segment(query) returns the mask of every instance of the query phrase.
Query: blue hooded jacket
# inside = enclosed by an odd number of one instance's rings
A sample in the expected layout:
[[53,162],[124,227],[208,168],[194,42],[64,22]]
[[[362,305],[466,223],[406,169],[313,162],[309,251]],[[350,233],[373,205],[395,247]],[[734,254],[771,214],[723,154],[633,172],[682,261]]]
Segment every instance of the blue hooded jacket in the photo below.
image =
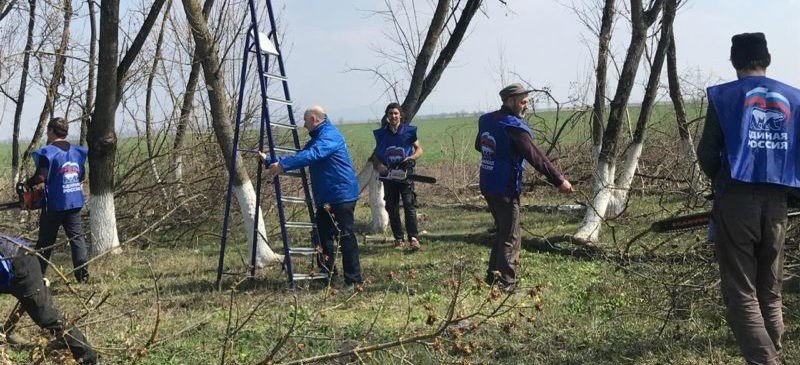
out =
[[312,137],[301,150],[293,156],[280,157],[278,161],[284,171],[288,171],[308,166],[311,180],[314,202],[317,207],[321,207],[326,203],[331,205],[352,202],[358,200],[359,192],[357,178],[343,136],[333,124],[327,118],[308,134]]

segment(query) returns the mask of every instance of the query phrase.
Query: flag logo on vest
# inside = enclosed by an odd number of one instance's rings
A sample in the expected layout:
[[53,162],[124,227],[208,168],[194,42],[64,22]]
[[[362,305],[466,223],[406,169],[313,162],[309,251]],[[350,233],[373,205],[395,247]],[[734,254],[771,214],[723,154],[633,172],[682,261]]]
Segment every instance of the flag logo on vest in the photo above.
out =
[[751,149],[769,149],[788,150],[788,134],[786,130],[786,123],[788,123],[791,114],[789,100],[777,92],[772,92],[765,87],[757,87],[746,93],[745,100],[745,118],[749,118],[748,145]]
[[386,159],[389,164],[394,164],[401,163],[405,158],[405,151],[402,147],[394,146],[390,146],[385,149],[385,153]]
[[60,166],[60,172],[63,177],[63,186],[62,184],[63,193],[69,193],[74,192],[81,191],[80,181],[79,176],[80,172],[80,168],[78,164],[74,162],[66,162]]
[[493,170],[494,166],[494,157],[496,150],[496,139],[488,132],[483,132],[480,136],[480,144],[482,155],[482,159],[481,168],[487,170]]

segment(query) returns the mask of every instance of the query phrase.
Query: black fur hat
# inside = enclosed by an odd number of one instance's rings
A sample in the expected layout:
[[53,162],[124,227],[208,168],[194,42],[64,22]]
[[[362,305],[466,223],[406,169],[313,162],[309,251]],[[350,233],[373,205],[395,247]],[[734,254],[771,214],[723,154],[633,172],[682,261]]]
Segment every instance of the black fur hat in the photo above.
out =
[[771,56],[767,47],[767,43],[764,33],[745,33],[734,35],[731,40],[732,42],[730,57],[731,61],[735,69],[751,69],[755,67],[768,67],[771,62]]

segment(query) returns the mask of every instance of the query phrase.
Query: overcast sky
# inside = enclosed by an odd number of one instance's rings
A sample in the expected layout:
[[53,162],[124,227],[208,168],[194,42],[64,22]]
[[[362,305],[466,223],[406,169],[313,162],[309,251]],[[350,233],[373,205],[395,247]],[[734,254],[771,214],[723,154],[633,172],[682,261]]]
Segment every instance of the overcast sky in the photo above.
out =
[[[476,15],[468,35],[451,64],[421,110],[422,114],[462,111],[481,111],[496,108],[500,102],[496,92],[502,87],[500,68],[516,73],[536,86],[550,86],[559,99],[566,99],[578,85],[585,84],[592,71],[592,61],[596,41],[565,4],[574,0],[509,0],[507,8],[495,0],[486,0],[485,13]],[[333,119],[351,121],[378,118],[390,98],[381,94],[384,86],[367,73],[346,71],[351,68],[370,68],[387,62],[375,54],[374,47],[386,43],[384,32],[387,22],[370,14],[369,10],[382,9],[383,0],[273,0],[282,17],[279,26],[285,34],[284,50],[293,98],[300,107],[318,103],[325,106]],[[734,76],[728,60],[731,35],[742,32],[762,31],[766,33],[773,59],[769,74],[790,84],[800,85],[800,69],[796,62],[800,57],[800,32],[796,32],[800,1],[780,0],[761,1],[743,0],[688,0],[688,4],[679,11],[675,27],[679,67],[684,73],[697,75],[689,80],[728,80]],[[41,106],[42,96],[34,94],[27,101],[22,135],[29,136]],[[619,21],[611,46],[616,54],[623,55],[629,39],[628,26]],[[7,102],[3,109],[0,141],[9,139],[14,106]],[[418,0],[425,12],[431,12],[424,0]],[[642,93],[638,91],[630,101],[638,102]]]
[[[559,98],[566,98],[570,93],[572,83],[585,80],[592,71],[592,53],[583,41],[591,36],[572,11],[563,5],[582,0],[510,0],[508,9],[495,0],[486,0],[487,15],[477,14],[466,40],[423,108],[421,113],[434,113],[463,110],[472,111],[495,108],[499,104],[497,92],[502,86],[499,72],[501,63],[533,84],[539,86],[550,86]],[[369,74],[345,71],[352,67],[369,67],[386,62],[376,56],[369,45],[379,45],[385,38],[381,30],[387,25],[381,19],[369,16],[364,10],[377,8],[384,2],[376,0],[341,1],[319,0],[279,1],[285,5],[287,37],[292,47],[288,73],[297,82],[292,83],[294,98],[303,104],[320,103],[327,106],[332,117],[348,120],[379,116],[388,99],[379,95],[383,88]],[[773,59],[770,75],[794,84],[800,84],[800,68],[796,65],[800,56],[800,34],[797,30],[796,14],[800,14],[800,1],[782,0],[759,1],[745,0],[689,0],[688,4],[679,13],[675,25],[679,67],[686,72],[700,73],[704,78],[729,79],[734,75],[728,61],[731,35],[742,32],[762,31],[766,34]],[[614,36],[613,47],[617,54],[623,54],[629,38],[628,27],[621,21]]]

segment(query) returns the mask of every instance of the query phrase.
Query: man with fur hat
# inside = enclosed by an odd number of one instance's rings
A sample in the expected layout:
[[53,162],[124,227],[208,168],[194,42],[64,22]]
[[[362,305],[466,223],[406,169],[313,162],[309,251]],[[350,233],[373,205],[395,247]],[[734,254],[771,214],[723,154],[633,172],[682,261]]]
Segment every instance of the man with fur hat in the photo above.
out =
[[519,255],[521,240],[519,229],[519,211],[522,175],[525,160],[546,177],[550,183],[564,193],[572,193],[572,185],[533,142],[532,132],[523,119],[529,104],[528,94],[532,91],[526,89],[518,82],[501,89],[500,94],[503,104],[499,110],[480,116],[478,130],[475,142],[475,149],[482,153],[480,173],[480,189],[486,200],[493,217],[496,230],[495,240],[492,245],[486,279],[486,283],[499,285],[501,289],[507,292],[513,292],[516,287],[516,269],[519,263]]
[[800,90],[765,76],[771,60],[764,33],[746,33],[733,36],[730,59],[737,75],[737,80],[708,88],[709,107],[703,132],[698,148],[699,163],[705,174],[713,180],[715,201],[712,209],[715,249],[721,277],[721,290],[727,309],[727,321],[748,364],[778,364],[784,330],[781,295],[784,260],[784,244],[787,220],[787,194],[789,189],[800,187],[800,171],[797,167],[798,141],[800,114]]

